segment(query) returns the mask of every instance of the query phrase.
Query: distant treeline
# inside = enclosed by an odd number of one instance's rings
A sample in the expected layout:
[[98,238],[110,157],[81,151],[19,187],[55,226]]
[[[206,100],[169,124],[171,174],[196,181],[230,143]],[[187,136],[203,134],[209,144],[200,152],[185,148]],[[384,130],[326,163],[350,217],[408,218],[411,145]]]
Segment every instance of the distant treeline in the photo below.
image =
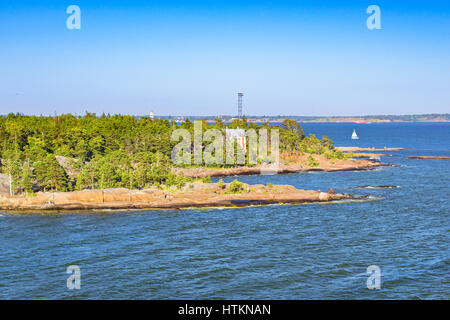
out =
[[[263,120],[269,119],[273,121],[280,119],[286,119],[298,121],[311,121],[323,119],[347,119],[347,118],[364,120],[371,119],[385,120],[396,121],[415,122],[426,121],[432,121],[437,119],[445,121],[450,121],[450,114],[423,114],[401,115],[369,115],[347,116],[298,116],[286,115],[268,116],[270,115],[257,116],[247,115],[246,117],[250,119],[259,119]],[[215,116],[188,116],[192,120],[209,120],[215,118]],[[161,116],[160,118],[164,119],[173,120],[178,120],[181,116]],[[224,115],[219,118],[225,121],[231,121],[235,116],[228,115]]]
[[[100,115],[88,113],[83,116],[76,116],[69,114],[51,117],[10,114],[6,116],[0,116],[0,171],[12,178],[12,191],[17,192],[25,192],[30,193],[42,190],[68,191],[73,190],[125,187],[132,189],[155,185],[181,185],[188,180],[172,173],[171,151],[179,141],[171,141],[172,131],[181,128],[187,129],[193,135],[194,123],[188,119],[178,124],[174,121],[122,115]],[[326,154],[329,158],[343,158],[343,154],[334,148],[331,140],[325,137],[321,140],[312,135],[305,138],[302,127],[295,121],[285,120],[281,126],[276,126],[280,131],[280,151],[292,153],[301,152]],[[254,123],[249,123],[245,118],[235,120],[226,126],[219,118],[212,125],[203,120],[203,130],[231,128],[254,128],[257,132],[262,128],[270,129],[275,127],[267,124],[258,125]]]

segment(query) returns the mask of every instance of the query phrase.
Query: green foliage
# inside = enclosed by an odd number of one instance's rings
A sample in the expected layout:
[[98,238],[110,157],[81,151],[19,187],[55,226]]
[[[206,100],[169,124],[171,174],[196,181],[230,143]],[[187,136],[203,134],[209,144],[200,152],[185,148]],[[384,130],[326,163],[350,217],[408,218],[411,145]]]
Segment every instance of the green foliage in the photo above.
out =
[[220,129],[225,127],[224,126],[224,125],[222,120],[218,118],[215,118],[215,127]]
[[46,149],[45,141],[40,137],[33,136],[29,136],[27,140],[28,143],[24,149],[25,149],[25,153],[27,156],[32,162],[40,160],[46,157],[46,156],[48,152]]
[[[171,165],[170,153],[174,144],[169,138],[173,129],[168,121],[117,115],[103,115],[99,118],[94,114],[87,113],[82,117],[76,117],[70,114],[53,117],[26,116],[19,114],[10,114],[5,117],[0,117],[0,155],[2,172],[12,176],[13,190],[30,192],[35,187],[42,190],[54,190],[63,191],[71,189],[70,179],[78,190],[86,189],[123,187],[132,188],[142,188],[156,183],[165,184],[169,178]],[[63,168],[57,164],[56,155],[77,159],[75,169],[69,178]]]
[[23,189],[26,193],[29,193],[33,191],[33,182],[35,179],[35,177],[29,161],[25,161],[22,167],[22,173],[20,179],[20,183]]
[[225,184],[223,180],[224,179],[220,179],[217,184],[220,189],[224,189],[225,188]]
[[330,150],[334,150],[333,141],[329,138],[327,136],[323,136],[322,139],[321,143],[323,147]]
[[98,156],[84,166],[78,176],[77,183],[77,189],[115,188],[122,187],[133,189],[137,188],[140,189],[154,185],[159,185],[163,184],[180,186],[184,181],[184,177],[178,176],[170,172],[170,159],[160,152],[152,153],[146,152],[142,152],[130,155],[123,150],[117,150],[102,157]]
[[233,180],[229,185],[228,192],[231,193],[235,194],[240,193],[244,191],[243,184],[244,183],[237,181],[239,180]]
[[202,183],[210,183],[212,182],[210,177],[208,176],[204,177],[202,177],[201,180]]
[[248,122],[246,118],[244,117],[241,119],[237,119],[237,118],[232,120],[232,121],[228,127],[228,128],[233,129],[239,129],[237,128],[243,129],[247,129],[248,127]]
[[[328,159],[345,159],[347,158],[342,151],[335,148],[332,140],[325,136],[322,137],[322,140],[318,139],[314,134],[310,134],[309,137],[304,137],[300,143],[299,149],[301,153],[306,153],[312,155],[314,154],[323,155]],[[316,160],[310,162],[316,166]]]
[[321,164],[311,155],[309,155],[308,158],[308,165],[311,167],[317,167]]
[[320,154],[324,153],[325,149],[321,142],[314,134],[310,134],[309,137],[305,137],[302,141],[301,146],[301,150],[307,153],[312,154]]
[[339,155],[338,159],[347,159],[355,156],[355,154],[354,153],[350,151],[350,152],[346,154],[339,150],[338,149]]
[[181,128],[186,129],[192,129],[193,127],[193,122],[190,121],[189,118],[186,118],[184,122],[181,124]]
[[68,177],[64,169],[60,165],[56,159],[54,155],[49,154],[41,161],[35,162],[34,167],[34,172],[38,185],[42,187],[46,191],[50,190],[53,191],[69,191]]
[[303,130],[299,123],[293,120],[286,119],[282,123],[282,129],[280,133],[280,146],[283,151],[294,152],[300,150],[301,143],[304,138]]
[[[171,135],[174,129],[185,128],[193,135],[194,124],[188,118],[180,125],[166,120],[120,115],[104,115],[98,116],[92,113],[87,113],[83,116],[76,116],[69,114],[54,117],[32,116],[11,113],[6,116],[0,116],[0,164],[2,172],[12,176],[13,191],[30,192],[34,189],[63,191],[72,189],[73,184],[77,190],[122,187],[133,189],[140,189],[156,185],[170,185],[181,186],[190,179],[171,173],[172,164],[171,157],[172,148],[179,142],[171,141]],[[270,149],[270,130],[275,127],[280,133],[280,150],[291,153],[325,154],[328,158],[344,159],[346,155],[334,149],[332,141],[325,137],[321,140],[312,135],[305,137],[303,130],[296,121],[286,120],[279,126],[274,127],[267,124],[256,125],[244,119],[235,119],[226,127],[233,128],[254,129],[258,135],[261,129],[268,129]],[[63,156],[77,160],[69,168],[63,163],[64,168],[57,163],[55,156]],[[210,128],[222,130],[227,126],[217,118],[213,125],[203,121],[203,130]],[[208,166],[217,168],[234,167],[239,164],[209,164]],[[269,160],[270,154],[267,159],[257,159],[261,163]],[[249,166],[249,160],[247,155],[244,163]],[[202,150],[209,142],[203,141]]]
[[11,150],[3,153],[3,158],[1,162],[2,164],[2,172],[10,177],[11,181],[11,187],[13,194],[16,192],[16,189],[20,188],[21,172],[21,168],[22,162],[19,153]]

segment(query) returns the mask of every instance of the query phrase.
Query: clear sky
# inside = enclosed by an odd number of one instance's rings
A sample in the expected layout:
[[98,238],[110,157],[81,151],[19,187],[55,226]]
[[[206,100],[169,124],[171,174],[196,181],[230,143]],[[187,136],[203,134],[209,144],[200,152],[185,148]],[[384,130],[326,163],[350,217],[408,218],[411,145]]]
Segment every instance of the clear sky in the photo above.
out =
[[[355,1],[294,1],[272,0],[181,1],[47,0],[24,1],[0,0],[0,113],[51,114],[97,112],[145,115],[153,110],[156,115],[203,115],[236,114],[237,92],[244,92],[244,113],[251,115],[355,115],[380,114],[450,113],[450,1]],[[66,26],[66,8],[73,3],[81,8],[81,30],[69,30]],[[373,3],[381,8],[381,30],[368,30],[366,8]]]

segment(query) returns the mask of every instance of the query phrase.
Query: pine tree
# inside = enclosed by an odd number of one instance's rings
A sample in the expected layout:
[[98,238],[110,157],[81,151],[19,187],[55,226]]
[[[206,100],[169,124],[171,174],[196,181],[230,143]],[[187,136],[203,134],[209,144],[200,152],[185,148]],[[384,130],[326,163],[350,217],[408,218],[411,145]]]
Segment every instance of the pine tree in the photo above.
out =
[[68,185],[68,178],[64,168],[60,166],[54,155],[50,154],[42,161],[35,162],[35,173],[38,184],[46,190],[57,191],[67,191],[69,186]]
[[34,176],[32,168],[31,169],[29,160],[26,160],[23,165],[22,169],[21,180],[21,188],[27,193],[29,193],[33,191],[33,186]]
[[2,164],[2,171],[10,177],[10,195],[14,195],[16,189],[18,185],[18,183],[20,179],[20,170],[21,172],[20,165],[21,165],[20,161],[20,157],[19,153],[15,152],[8,152],[3,155]]

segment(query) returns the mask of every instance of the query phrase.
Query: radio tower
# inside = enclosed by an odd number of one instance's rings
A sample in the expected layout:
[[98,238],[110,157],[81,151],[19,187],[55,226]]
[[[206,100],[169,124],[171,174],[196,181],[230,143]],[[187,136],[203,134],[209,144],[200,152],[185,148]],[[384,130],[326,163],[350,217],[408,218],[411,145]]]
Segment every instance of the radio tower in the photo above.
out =
[[242,101],[243,93],[238,93],[238,118],[242,118]]

